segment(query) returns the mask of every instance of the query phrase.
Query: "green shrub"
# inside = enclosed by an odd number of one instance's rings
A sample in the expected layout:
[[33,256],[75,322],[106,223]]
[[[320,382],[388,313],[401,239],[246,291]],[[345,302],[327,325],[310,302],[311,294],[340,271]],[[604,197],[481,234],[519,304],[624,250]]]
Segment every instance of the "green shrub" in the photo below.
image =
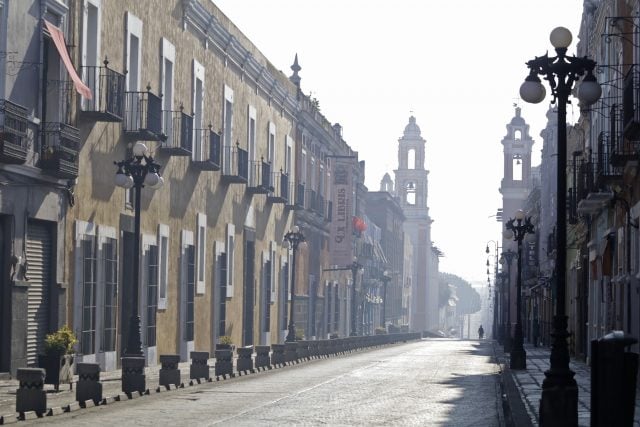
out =
[[224,335],[219,337],[219,344],[226,345],[231,345],[233,342],[231,337],[227,335]]
[[66,325],[65,325],[55,332],[46,335],[44,347],[46,353],[49,354],[55,353],[62,354],[70,354],[74,353],[73,347],[78,341],[72,330]]

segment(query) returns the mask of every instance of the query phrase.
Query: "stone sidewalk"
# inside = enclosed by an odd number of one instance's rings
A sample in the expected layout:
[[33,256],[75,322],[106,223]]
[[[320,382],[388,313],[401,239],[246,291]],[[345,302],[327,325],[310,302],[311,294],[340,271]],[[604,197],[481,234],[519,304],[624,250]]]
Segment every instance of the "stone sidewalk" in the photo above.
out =
[[[539,426],[539,407],[542,391],[542,383],[545,377],[544,372],[550,368],[550,347],[534,347],[528,343],[524,345],[527,361],[527,370],[509,370],[509,354],[504,354],[501,347],[496,341],[494,346],[499,363],[505,367],[504,375],[508,375],[512,379],[527,416],[533,426]],[[570,362],[570,369],[575,373],[575,377],[578,387],[578,420],[579,426],[589,427],[590,421],[591,377],[590,367],[585,363],[572,358]],[[634,425],[640,427],[640,389],[636,394]]]
[[[19,384],[17,380],[13,379],[7,380],[0,380],[0,424],[12,422],[16,417],[15,404],[16,394]],[[44,388],[47,393],[47,408],[58,408],[77,403],[76,400],[75,388],[71,389],[70,384],[60,384],[59,391],[55,391],[54,386],[47,384]],[[103,385],[103,398],[119,396],[122,392],[121,387],[121,369],[100,373],[100,380]],[[145,368],[146,382],[146,387],[151,390],[155,390],[158,386],[159,380],[159,372],[162,365],[158,365]],[[181,382],[186,385],[190,383],[189,374],[189,368],[190,362],[181,362],[179,366],[181,378]],[[211,358],[208,362],[210,369],[210,375],[215,381],[215,359]],[[78,381],[78,376],[74,375],[74,383]],[[234,366],[235,362],[236,357],[234,357]]]

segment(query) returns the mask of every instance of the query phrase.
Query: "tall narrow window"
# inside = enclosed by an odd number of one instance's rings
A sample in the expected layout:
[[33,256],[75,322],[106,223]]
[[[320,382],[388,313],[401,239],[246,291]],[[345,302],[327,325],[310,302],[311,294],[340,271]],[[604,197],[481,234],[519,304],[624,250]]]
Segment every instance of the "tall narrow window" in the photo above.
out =
[[89,100],[82,98],[83,108],[87,108],[92,103],[96,103],[96,94],[99,94],[100,74],[99,68],[101,59],[100,52],[101,17],[100,8],[101,0],[84,0],[84,11],[82,33],[82,64],[85,68],[83,70],[83,80],[91,90],[94,100]]
[[157,296],[158,284],[158,245],[149,245],[145,257],[147,261],[147,270],[145,288],[146,286],[146,332],[145,337],[147,346],[152,347],[156,346],[156,319],[158,295]]
[[189,245],[185,248],[186,264],[186,285],[185,292],[186,290],[185,310],[185,341],[194,341],[194,311],[195,289],[195,249],[193,245]]
[[251,186],[257,186],[259,181],[259,171],[256,165],[256,108],[250,105],[249,104],[247,114],[247,148],[249,165],[249,182],[254,184]]
[[207,218],[205,214],[197,213],[197,237],[196,241],[197,247],[197,257],[196,261],[197,275],[197,282],[196,293],[201,294],[205,294],[205,271],[206,249],[206,232]]
[[173,134],[173,123],[171,115],[171,111],[173,110],[174,99],[174,75],[175,49],[174,45],[166,39],[164,37],[161,42],[161,75],[160,79],[161,83],[162,99],[162,124],[163,134],[171,138]]
[[218,332],[219,336],[226,335],[226,311],[227,289],[227,254],[223,252],[218,256],[219,282],[219,311],[220,309],[219,317],[219,328]]
[[193,103],[192,108],[194,125],[194,133],[195,141],[193,153],[193,160],[198,161],[204,160],[204,145],[206,142],[203,137],[204,133],[202,133],[204,116],[203,110],[204,106],[203,102],[204,98],[205,70],[203,66],[199,62],[194,59],[193,62]]
[[268,129],[268,138],[267,142],[268,150],[268,157],[267,161],[272,165],[272,171],[275,167],[275,159],[276,155],[275,151],[276,129],[274,122],[269,122]]
[[518,154],[517,154],[513,156],[512,163],[512,177],[514,181],[520,181],[523,179],[522,172],[522,156]]
[[168,274],[169,229],[167,225],[160,224],[158,228],[158,309],[167,309],[167,296]]
[[95,235],[84,235],[81,240],[82,260],[82,318],[81,345],[81,350],[82,354],[91,354],[95,353],[95,337],[96,295],[96,268],[97,264],[96,253],[96,239]]
[[235,226],[232,224],[227,224],[227,239],[226,243],[227,265],[227,297],[230,298],[234,296],[234,281],[235,277],[234,270],[234,266],[235,240]]
[[263,296],[262,298],[263,302],[264,322],[264,327],[263,332],[270,332],[271,312],[271,291],[272,271],[271,273],[272,265],[272,261],[270,258],[264,265],[264,284],[262,292]]
[[223,127],[223,164],[222,168],[225,175],[230,175],[236,172],[233,163],[234,158],[233,125],[233,90],[229,87],[225,85],[224,88],[224,94],[223,115],[222,119]]
[[409,149],[407,153],[407,168],[410,169],[416,169],[416,154],[415,149]]
[[117,307],[118,293],[117,270],[117,239],[113,238],[107,238],[103,243],[102,248],[104,267],[104,299],[103,328],[104,332],[102,346],[102,351],[115,351],[116,341],[116,329]]

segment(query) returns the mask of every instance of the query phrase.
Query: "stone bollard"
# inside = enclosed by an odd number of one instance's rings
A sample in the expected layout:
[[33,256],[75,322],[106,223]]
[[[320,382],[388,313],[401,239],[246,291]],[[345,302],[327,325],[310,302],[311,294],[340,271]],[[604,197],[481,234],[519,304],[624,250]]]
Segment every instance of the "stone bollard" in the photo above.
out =
[[171,384],[176,385],[174,386],[179,387],[181,383],[180,370],[179,371],[178,366],[180,359],[180,355],[160,355],[161,368],[159,371],[159,385],[164,387],[169,388]]
[[285,345],[283,344],[272,344],[271,346],[272,350],[271,359],[271,365],[275,366],[284,364],[285,362]]
[[77,363],[76,366],[78,376],[78,380],[76,388],[76,401],[83,403],[88,400],[92,400],[97,406],[101,400],[102,402],[102,385],[100,382],[100,365],[96,363]]
[[297,348],[296,350],[298,359],[301,361],[305,360],[309,358],[309,342],[307,341],[297,341]]
[[128,395],[134,392],[144,393],[146,389],[145,362],[145,358],[136,356],[126,356],[121,358],[122,368],[122,391]]
[[256,352],[255,365],[256,368],[270,368],[270,358],[269,360],[270,347],[265,345],[266,346],[256,346],[255,349]]
[[233,359],[233,351],[230,349],[215,349],[215,360],[216,358],[215,367],[215,376],[226,375],[231,375],[233,372],[232,357]]
[[254,370],[253,365],[253,361],[252,356],[254,351],[253,346],[247,346],[243,347],[238,347],[237,350],[238,359],[237,360],[236,370],[239,372],[253,372]]
[[297,363],[298,359],[297,350],[298,346],[297,342],[293,341],[294,342],[286,342],[285,345],[285,350],[284,354],[285,362]]
[[16,411],[22,415],[26,412],[33,411],[40,416],[46,412],[47,406],[47,398],[44,389],[45,370],[41,368],[18,368],[17,373],[17,379],[19,382],[19,387],[16,392]]
[[191,361],[190,368],[190,379],[210,379],[210,368],[208,364],[209,352],[191,351],[190,354]]

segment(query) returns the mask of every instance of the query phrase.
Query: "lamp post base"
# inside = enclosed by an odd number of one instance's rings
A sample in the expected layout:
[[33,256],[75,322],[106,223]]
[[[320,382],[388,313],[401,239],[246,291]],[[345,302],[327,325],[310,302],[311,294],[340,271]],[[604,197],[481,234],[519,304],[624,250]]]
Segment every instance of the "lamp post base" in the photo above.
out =
[[545,378],[542,384],[542,394],[540,402],[539,417],[541,427],[554,426],[578,426],[578,389],[574,377],[575,373],[569,367],[570,359],[567,339],[569,335],[567,331],[567,316],[555,315],[553,321],[554,329],[551,335],[553,339],[550,360],[550,369],[545,372]]
[[511,350],[510,355],[510,369],[519,370],[526,370],[526,353],[524,348],[515,348],[518,346],[514,346]]
[[296,335],[295,326],[292,324],[290,324],[288,328],[288,333],[285,339],[285,342],[295,342],[296,340]]
[[144,393],[146,389],[145,362],[145,358],[137,356],[125,356],[121,358],[122,372],[122,391],[128,395],[134,392]]

